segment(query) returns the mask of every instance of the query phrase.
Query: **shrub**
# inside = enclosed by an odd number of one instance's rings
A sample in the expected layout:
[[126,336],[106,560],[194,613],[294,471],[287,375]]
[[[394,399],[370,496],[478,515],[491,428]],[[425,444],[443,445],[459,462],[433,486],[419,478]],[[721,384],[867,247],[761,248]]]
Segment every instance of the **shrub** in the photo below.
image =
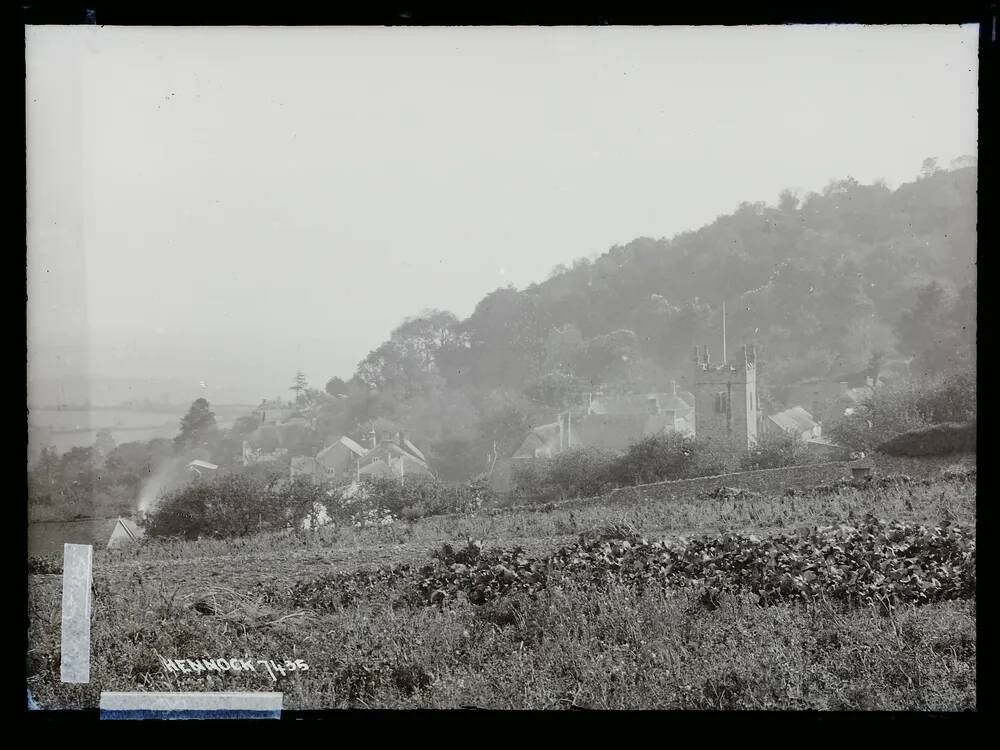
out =
[[662,433],[646,437],[630,446],[624,454],[619,456],[596,449],[579,449],[568,451],[551,458],[524,462],[514,466],[512,475],[516,496],[538,502],[548,502],[575,497],[597,496],[618,487],[726,473],[735,469],[733,458],[726,453],[707,444],[677,433]]
[[931,425],[900,434],[880,445],[877,450],[888,455],[915,457],[919,456],[946,455],[973,450],[976,446],[976,422],[972,421],[964,424],[948,423]]
[[606,451],[590,448],[580,448],[567,451],[554,457],[519,463],[512,470],[512,482],[518,496],[538,501],[552,501],[575,497],[598,495],[613,488],[613,477],[614,455]]
[[371,477],[363,480],[352,495],[332,502],[330,506],[331,514],[340,521],[351,523],[377,516],[381,521],[388,517],[415,520],[426,516],[472,512],[496,503],[494,493],[482,483],[471,483],[464,485],[449,485],[432,478],[416,477],[408,478],[402,483],[395,479],[384,477]]
[[578,448],[557,455],[550,461],[547,481],[558,489],[561,498],[572,497],[594,496],[611,489],[611,481],[615,459],[613,454],[603,450],[592,448]]
[[795,436],[785,433],[768,433],[759,439],[756,445],[749,453],[741,459],[740,466],[741,470],[751,470],[775,468],[805,464],[811,462],[811,457],[804,443]]
[[645,438],[629,447],[626,453],[615,462],[614,475],[622,485],[631,485],[648,483],[671,479],[678,479],[687,476],[695,463],[698,446],[694,440],[676,433],[666,433]]
[[901,435],[937,424],[968,422],[975,419],[977,398],[974,373],[960,373],[930,380],[882,386],[858,406],[854,414],[842,418],[826,432],[836,442],[857,450],[873,450]]
[[289,526],[290,516],[280,503],[288,498],[275,491],[275,486],[250,475],[239,473],[231,473],[200,480],[165,495],[156,509],[146,518],[146,532],[152,537],[179,537],[187,539],[196,539],[201,536],[220,537],[243,536],[260,530],[283,528]]

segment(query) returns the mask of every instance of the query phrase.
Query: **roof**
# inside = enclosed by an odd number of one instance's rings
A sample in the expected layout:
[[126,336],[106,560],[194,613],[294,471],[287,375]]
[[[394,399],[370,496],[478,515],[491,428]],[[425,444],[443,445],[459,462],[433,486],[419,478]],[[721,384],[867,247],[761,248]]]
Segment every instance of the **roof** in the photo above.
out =
[[596,397],[591,401],[590,410],[592,414],[644,414],[649,413],[648,404],[649,399],[656,398],[660,411],[674,411],[682,415],[694,409],[695,399],[693,395],[683,390],[676,393],[653,393],[606,397]]
[[387,478],[394,477],[394,474],[386,462],[380,460],[369,464],[358,471],[359,475],[371,476],[375,476]]
[[825,437],[813,437],[806,442],[810,443],[819,444],[828,446],[833,447],[843,447],[838,444]]
[[408,449],[410,453],[411,453],[426,463],[426,459],[423,453],[418,449],[413,444],[408,438],[403,438],[403,446]]
[[[423,464],[404,452],[400,453],[400,461],[391,464],[384,459],[378,458],[359,470],[360,475],[398,478],[402,476],[418,475],[427,476],[432,476],[430,470]],[[401,462],[403,464],[402,469],[398,469]]]
[[192,467],[201,468],[209,470],[216,470],[219,468],[218,465],[205,461],[199,459],[195,459],[187,464],[188,467]]
[[366,455],[368,451],[349,437],[342,436],[317,454],[316,459],[321,461],[325,458],[330,456],[339,448],[345,448],[357,457],[362,457]]
[[386,457],[393,457],[397,458],[404,456],[419,464],[426,465],[424,458],[415,455],[395,442],[389,441],[384,441],[365,454],[365,457],[374,460]]
[[638,414],[592,414],[577,420],[572,421],[570,429],[572,435],[571,446],[582,445],[594,448],[616,451],[626,449],[632,444],[639,441],[646,433],[646,427],[651,418],[662,415]]
[[[650,414],[645,412],[618,414],[590,414],[571,417],[569,421],[570,448],[587,447],[613,451],[624,451],[644,437],[660,433],[677,431],[687,434],[694,434],[689,418],[677,416],[676,412],[669,410],[659,414]],[[534,457],[536,448],[547,447],[557,451],[559,447],[559,423],[555,422],[535,428],[527,435],[513,457]]]
[[769,416],[768,418],[783,430],[796,433],[802,433],[814,430],[818,425],[807,411],[800,406],[795,406],[780,412]]
[[119,517],[113,518],[91,518],[57,522],[36,522],[28,524],[28,554],[32,556],[62,556],[64,544],[88,544],[97,549],[105,549],[116,544],[137,541],[145,534],[132,520]]

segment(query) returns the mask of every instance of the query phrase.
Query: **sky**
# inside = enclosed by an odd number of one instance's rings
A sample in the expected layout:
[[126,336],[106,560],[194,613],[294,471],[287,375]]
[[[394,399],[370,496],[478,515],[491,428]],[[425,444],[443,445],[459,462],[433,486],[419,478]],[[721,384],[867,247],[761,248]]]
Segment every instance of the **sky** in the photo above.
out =
[[373,27],[26,27],[26,82],[29,402],[49,402],[58,383],[85,384],[93,400],[118,398],[99,384],[125,381],[125,396],[257,403],[264,397],[287,396],[297,369],[320,389],[333,374],[344,377],[404,319],[428,308],[447,309],[464,319],[485,294],[508,283],[520,288],[545,279],[553,268],[641,237],[667,237],[703,226],[746,201],[776,202],[781,190],[818,191],[833,179],[884,180],[891,188],[915,178],[925,157],[949,161],[977,153],[978,27],[906,26],[377,28]]

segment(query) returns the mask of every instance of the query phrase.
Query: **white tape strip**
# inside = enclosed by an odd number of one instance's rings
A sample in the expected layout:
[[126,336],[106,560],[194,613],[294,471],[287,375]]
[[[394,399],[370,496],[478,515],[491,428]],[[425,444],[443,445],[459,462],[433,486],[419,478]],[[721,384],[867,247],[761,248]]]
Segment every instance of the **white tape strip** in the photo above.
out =
[[92,549],[90,545],[68,544],[64,546],[62,616],[61,662],[61,681],[69,683],[90,683],[91,584],[92,578]]

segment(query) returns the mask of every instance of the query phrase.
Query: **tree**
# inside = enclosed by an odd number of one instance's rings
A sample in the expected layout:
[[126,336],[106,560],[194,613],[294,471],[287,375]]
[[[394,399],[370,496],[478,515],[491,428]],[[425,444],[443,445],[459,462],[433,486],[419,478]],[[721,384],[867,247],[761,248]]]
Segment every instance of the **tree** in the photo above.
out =
[[215,417],[207,400],[203,398],[197,398],[192,404],[188,412],[181,420],[181,432],[175,439],[175,445],[180,449],[205,446],[215,435],[217,429]]
[[574,359],[574,370],[579,376],[588,380],[592,385],[599,385],[610,381],[628,371],[630,362],[639,358],[640,350],[636,334],[629,330],[619,330],[589,339],[579,348]]
[[345,397],[349,394],[347,383],[337,376],[329,378],[325,386],[325,392],[331,396],[340,398]]
[[940,171],[941,171],[938,165],[938,159],[935,157],[929,157],[924,159],[921,166],[921,175],[924,177],[928,177],[933,175]]
[[97,432],[94,447],[95,454],[99,461],[106,459],[117,446],[116,442],[110,430],[106,429],[102,429]]
[[293,384],[294,385],[289,388],[296,393],[296,403],[300,403],[303,399],[305,391],[308,389],[308,384],[304,372],[300,370],[296,372],[295,378]]
[[255,415],[245,415],[236,419],[230,432],[236,437],[244,438],[252,434],[260,425],[260,421]]
[[427,372],[436,368],[438,353],[454,342],[456,336],[455,331],[458,321],[454,314],[440,310],[425,310],[419,315],[406,320],[392,332],[391,337],[404,351],[416,357]]
[[799,198],[790,190],[787,189],[781,192],[779,202],[779,207],[781,211],[788,213],[795,211],[798,207],[800,202]]
[[930,334],[935,330],[940,329],[945,312],[945,291],[941,284],[935,281],[919,289],[915,306],[900,317],[896,327],[897,340],[900,352],[904,354],[917,355],[925,348]]

